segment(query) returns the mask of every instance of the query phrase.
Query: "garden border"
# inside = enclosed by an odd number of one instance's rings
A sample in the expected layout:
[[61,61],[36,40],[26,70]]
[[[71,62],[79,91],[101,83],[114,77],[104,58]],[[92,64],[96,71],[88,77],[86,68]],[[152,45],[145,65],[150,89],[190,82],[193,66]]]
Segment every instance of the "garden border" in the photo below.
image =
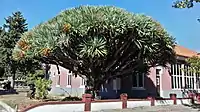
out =
[[170,98],[157,98],[157,99],[153,97],[149,97],[146,99],[128,99],[128,98],[127,94],[122,94],[120,95],[120,99],[116,99],[100,100],[92,100],[92,95],[90,94],[84,94],[83,97],[82,101],[58,101],[42,102],[34,105],[30,105],[21,110],[18,110],[18,112],[25,112],[29,110],[34,109],[34,108],[46,105],[51,105],[68,104],[83,104],[84,106],[84,111],[90,112],[91,110],[91,104],[96,104],[100,103],[109,102],[113,103],[116,102],[121,102],[119,103],[123,106],[121,106],[121,109],[124,109],[128,107],[127,105],[129,102],[129,106],[131,102],[144,101],[149,101],[150,105],[148,106],[153,106],[157,105],[154,103],[161,101],[159,102],[165,101],[169,101],[173,102],[172,104],[170,103],[172,105],[177,105],[177,101],[180,100],[180,101],[185,100],[190,100],[189,103],[194,103],[194,99],[193,97],[183,98],[176,98],[176,94],[170,95]]

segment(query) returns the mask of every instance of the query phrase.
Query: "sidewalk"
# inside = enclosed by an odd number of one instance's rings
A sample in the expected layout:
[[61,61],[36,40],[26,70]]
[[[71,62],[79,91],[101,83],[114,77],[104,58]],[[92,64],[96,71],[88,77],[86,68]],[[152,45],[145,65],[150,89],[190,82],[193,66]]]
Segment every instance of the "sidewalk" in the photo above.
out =
[[146,107],[138,107],[131,109],[127,109],[119,110],[121,109],[111,110],[107,110],[97,111],[100,112],[199,112],[198,109],[192,109],[192,108],[181,105],[170,105],[168,106],[162,106]]

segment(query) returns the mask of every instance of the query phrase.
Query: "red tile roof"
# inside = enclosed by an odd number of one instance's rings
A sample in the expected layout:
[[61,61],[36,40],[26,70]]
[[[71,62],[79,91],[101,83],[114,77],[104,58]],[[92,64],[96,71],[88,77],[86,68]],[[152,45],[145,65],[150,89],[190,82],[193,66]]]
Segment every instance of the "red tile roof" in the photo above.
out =
[[182,46],[178,45],[176,45],[174,49],[177,55],[179,56],[190,57],[195,56],[199,56],[200,58],[200,55],[198,54],[199,53],[193,50],[191,50]]

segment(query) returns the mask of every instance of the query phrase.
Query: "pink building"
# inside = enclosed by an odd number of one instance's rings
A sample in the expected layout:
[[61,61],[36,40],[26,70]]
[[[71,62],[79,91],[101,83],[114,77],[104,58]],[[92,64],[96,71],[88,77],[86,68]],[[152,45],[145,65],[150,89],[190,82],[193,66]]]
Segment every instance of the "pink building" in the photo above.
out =
[[[177,97],[184,97],[186,89],[188,91],[196,92],[195,91],[200,91],[199,80],[199,76],[196,74],[184,71],[180,69],[186,68],[188,67],[185,62],[186,57],[187,58],[198,54],[197,52],[190,50],[181,46],[177,45],[175,49],[177,56],[177,63],[173,65],[169,65],[167,68],[160,66],[155,67],[150,69],[150,72],[147,74],[133,74],[127,77],[113,79],[112,81],[108,82],[102,86],[100,94],[102,98],[119,98],[120,93],[127,93],[129,97],[134,97],[143,98],[149,96],[149,95],[158,97],[169,98],[169,94],[173,93],[177,93]],[[62,67],[60,67],[60,76],[58,73],[57,69],[55,65],[52,65],[50,71],[50,77],[53,82],[52,84],[52,88],[51,93],[54,94],[68,94],[76,96],[80,96],[84,93],[85,87],[85,81],[81,77],[77,77],[75,78],[70,71]]]
[[52,88],[51,93],[54,94],[59,95],[63,94],[67,95],[82,96],[83,92],[84,94],[85,88],[85,83],[84,79],[78,76],[76,78],[72,73],[72,72],[67,69],[64,68],[60,66],[59,67],[60,74],[58,74],[58,71],[56,65],[51,65],[51,67],[49,71],[50,72],[49,75],[50,73],[50,78],[52,81]]

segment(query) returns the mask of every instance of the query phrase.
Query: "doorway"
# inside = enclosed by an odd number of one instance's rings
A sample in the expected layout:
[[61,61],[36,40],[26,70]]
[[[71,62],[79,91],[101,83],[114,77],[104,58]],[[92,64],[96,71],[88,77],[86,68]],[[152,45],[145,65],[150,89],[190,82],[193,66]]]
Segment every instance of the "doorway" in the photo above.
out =
[[162,79],[160,77],[162,74],[161,70],[162,72],[162,68],[156,68],[156,96],[159,97],[160,97],[161,85],[160,81],[161,82],[160,80]]

